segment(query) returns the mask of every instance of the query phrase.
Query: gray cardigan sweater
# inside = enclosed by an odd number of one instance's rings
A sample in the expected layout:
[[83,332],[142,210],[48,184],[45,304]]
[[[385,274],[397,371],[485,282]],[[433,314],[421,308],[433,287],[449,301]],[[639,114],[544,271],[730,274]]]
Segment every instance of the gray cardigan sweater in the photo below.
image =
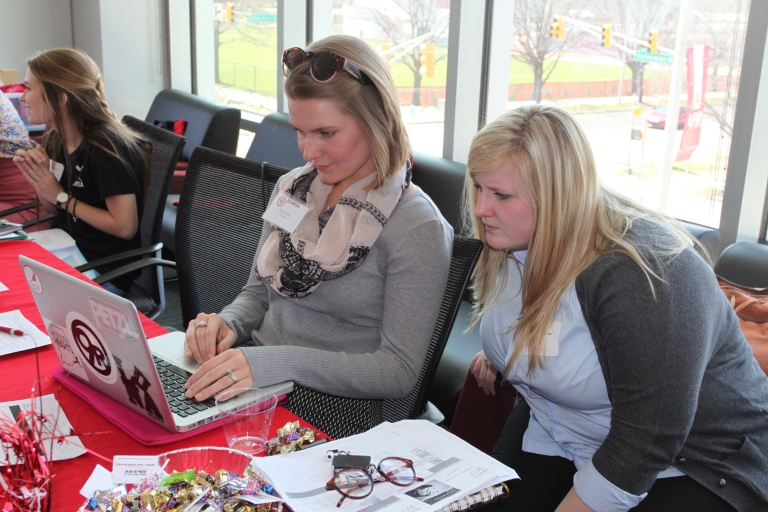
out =
[[[453,230],[427,195],[418,190],[402,197],[363,263],[348,275],[322,283],[311,295],[301,298],[284,298],[257,278],[253,268],[248,282],[234,302],[223,309],[220,316],[236,333],[239,347],[247,357],[256,387],[289,380],[322,392],[353,398],[401,398],[408,394],[416,383],[429,345],[447,280],[452,250]],[[265,221],[261,241],[265,240],[272,227]]]
[[[652,295],[647,278],[639,266],[624,253],[611,253],[601,256],[576,279],[576,288],[582,310],[596,347],[612,406],[611,431],[592,459],[596,469],[613,484],[635,495],[648,491],[655,481],[657,473],[672,465],[722,498],[740,511],[768,511],[768,380],[757,363],[740,329],[737,318],[718,285],[711,269],[690,247],[669,261],[652,263],[655,269],[661,268],[665,282],[653,278],[656,297]],[[633,231],[648,248],[653,242],[653,232],[643,229]]]

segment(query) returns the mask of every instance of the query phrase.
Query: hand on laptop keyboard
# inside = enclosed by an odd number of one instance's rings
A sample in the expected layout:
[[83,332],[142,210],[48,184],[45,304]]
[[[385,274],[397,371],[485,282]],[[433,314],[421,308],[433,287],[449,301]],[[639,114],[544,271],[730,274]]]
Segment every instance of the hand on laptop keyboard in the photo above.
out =
[[186,396],[201,402],[231,388],[247,388],[254,387],[250,367],[245,356],[240,349],[229,349],[207,361],[190,377],[185,386],[187,390]]
[[211,359],[218,353],[222,353],[233,346],[236,341],[236,334],[216,313],[211,314],[199,313],[195,319],[191,320],[185,333],[185,356],[194,357],[199,365]]

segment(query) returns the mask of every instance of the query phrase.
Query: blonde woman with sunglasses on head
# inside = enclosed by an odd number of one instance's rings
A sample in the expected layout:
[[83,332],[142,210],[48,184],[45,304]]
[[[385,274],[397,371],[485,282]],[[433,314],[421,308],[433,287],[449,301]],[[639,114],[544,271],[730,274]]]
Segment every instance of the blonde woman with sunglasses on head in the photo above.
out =
[[523,481],[502,506],[521,511],[646,511],[651,512],[768,510],[768,384],[709,265],[694,251],[692,238],[674,221],[604,188],[598,178],[592,151],[582,129],[569,114],[556,108],[537,105],[512,110],[482,129],[472,141],[468,162],[464,213],[476,236],[486,243],[475,272],[475,320],[479,320],[483,349],[470,366],[480,386],[490,392],[498,369],[521,396],[497,441],[492,455],[517,471]]
[[292,233],[266,221],[249,280],[236,300],[219,314],[201,313],[188,327],[185,340],[188,353],[204,364],[188,382],[187,396],[202,400],[233,386],[262,386],[289,380],[318,391],[351,398],[399,398],[408,394],[416,383],[434,328],[450,265],[453,232],[430,199],[411,182],[410,145],[403,123],[395,84],[382,58],[359,38],[334,35],[303,48],[289,48],[282,57],[290,120],[307,164],[283,177],[273,192],[305,203],[309,211]]

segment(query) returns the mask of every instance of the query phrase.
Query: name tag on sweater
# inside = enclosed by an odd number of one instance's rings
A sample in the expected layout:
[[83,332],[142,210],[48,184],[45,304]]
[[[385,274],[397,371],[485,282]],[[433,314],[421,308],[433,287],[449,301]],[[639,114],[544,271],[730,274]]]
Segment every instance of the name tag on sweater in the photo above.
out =
[[300,201],[281,191],[269,206],[261,218],[287,232],[292,234],[296,229],[304,218],[309,210],[307,206]]
[[[562,327],[562,322],[553,322],[551,325],[549,330],[546,335],[546,340],[544,346],[544,356],[559,356],[559,338]],[[531,355],[525,347],[520,354],[524,356],[529,356]]]

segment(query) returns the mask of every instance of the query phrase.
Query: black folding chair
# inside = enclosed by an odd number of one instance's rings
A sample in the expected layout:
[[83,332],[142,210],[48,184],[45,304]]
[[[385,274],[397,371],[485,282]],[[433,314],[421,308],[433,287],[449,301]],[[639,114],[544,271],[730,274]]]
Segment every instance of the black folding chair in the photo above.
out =
[[289,169],[244,159],[203,147],[197,147],[190,158],[178,208],[175,232],[175,251],[184,326],[200,312],[218,312],[235,299],[247,281],[262,231],[262,217],[275,184]]

